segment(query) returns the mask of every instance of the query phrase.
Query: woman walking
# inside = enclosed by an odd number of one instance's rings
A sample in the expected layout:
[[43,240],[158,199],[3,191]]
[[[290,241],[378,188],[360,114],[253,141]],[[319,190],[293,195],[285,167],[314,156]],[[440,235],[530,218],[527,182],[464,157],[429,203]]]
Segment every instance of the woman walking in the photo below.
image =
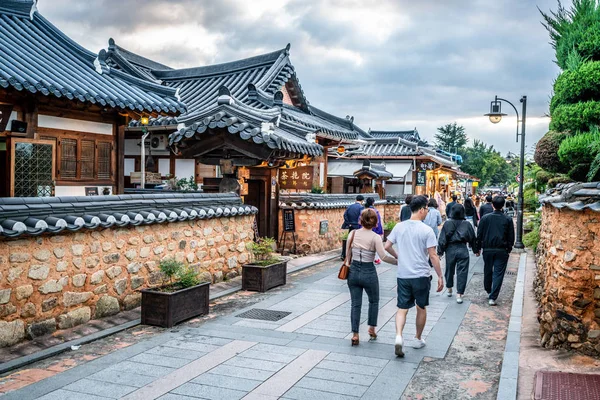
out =
[[[376,212],[377,216],[377,222],[376,226],[372,229],[375,233],[381,236],[383,235],[383,226],[382,226],[380,213],[378,211],[374,206],[375,201],[373,197],[368,197],[365,202],[365,208],[369,208],[374,210]],[[382,262],[378,255],[376,255],[374,261],[375,264],[378,265]]]
[[458,204],[452,207],[449,220],[445,223],[439,236],[437,252],[440,256],[446,253],[446,267],[445,272],[446,286],[448,290],[448,296],[451,297],[454,284],[454,277],[455,271],[457,276],[457,293],[456,302],[460,304],[463,302],[463,297],[466,287],[470,259],[467,244],[469,244],[476,256],[479,256],[479,251],[473,226],[465,220],[465,209],[462,205]]
[[363,289],[367,294],[369,302],[368,315],[369,335],[372,340],[377,338],[376,330],[379,306],[379,283],[374,260],[377,253],[383,261],[392,264],[398,263],[396,259],[386,254],[381,237],[372,230],[376,225],[378,220],[375,210],[368,208],[361,213],[360,220],[361,229],[352,231],[348,239],[346,265],[351,262],[347,281],[351,297],[351,326],[353,334],[351,342],[352,346],[359,345],[359,328],[363,294]]
[[471,223],[473,227],[477,227],[479,218],[477,212],[477,210],[472,199],[469,197],[465,197],[464,207],[466,220],[470,222]]
[[428,203],[429,211],[426,217],[423,222],[432,228],[437,238],[439,234],[439,227],[442,223],[442,218],[440,213],[438,209],[438,205],[437,201],[433,198],[431,198]]

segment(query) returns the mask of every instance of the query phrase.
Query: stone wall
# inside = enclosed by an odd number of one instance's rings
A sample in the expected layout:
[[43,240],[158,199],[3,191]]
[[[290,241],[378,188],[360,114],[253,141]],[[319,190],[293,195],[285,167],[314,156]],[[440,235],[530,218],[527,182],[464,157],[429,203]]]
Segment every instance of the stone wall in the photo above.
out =
[[159,261],[166,257],[173,257],[190,265],[197,270],[202,280],[216,282],[235,277],[241,272],[241,265],[249,260],[250,254],[246,247],[253,239],[253,215],[176,222],[71,232],[33,237],[23,236],[16,240],[0,239],[0,346],[11,345],[27,337],[32,338],[83,323],[91,319],[110,315],[140,306],[140,289],[162,284],[162,275],[158,268]]
[[590,209],[572,210],[567,207],[560,209],[549,204],[543,206],[540,234],[541,238],[536,256],[538,269],[535,285],[535,293],[540,305],[539,312],[541,342],[544,347],[573,349],[591,355],[600,355],[600,240],[600,215]]
[[400,222],[399,214],[401,205],[400,204],[392,203],[388,203],[383,207],[384,211],[381,215],[381,217],[384,223],[389,221],[393,221]]
[[[295,217],[297,253],[306,254],[316,253],[341,248],[341,234],[347,230],[342,230],[344,208],[322,209],[317,209],[305,208],[305,209],[295,209]],[[288,232],[285,247],[289,251],[293,251],[293,243],[292,234]],[[328,220],[328,228],[326,234],[320,235],[320,222],[324,220]],[[283,233],[282,212],[280,209],[279,226],[279,231]]]

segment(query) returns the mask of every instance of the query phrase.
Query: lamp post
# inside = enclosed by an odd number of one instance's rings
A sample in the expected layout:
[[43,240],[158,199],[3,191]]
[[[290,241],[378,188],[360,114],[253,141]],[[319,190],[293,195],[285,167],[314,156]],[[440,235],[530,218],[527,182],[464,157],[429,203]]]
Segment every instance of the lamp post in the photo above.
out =
[[[490,122],[495,124],[500,122],[503,116],[507,115],[501,111],[501,102],[504,101],[512,106],[517,116],[517,120],[516,141],[519,142],[519,135],[521,138],[521,147],[519,173],[519,192],[517,216],[517,227],[515,248],[519,249],[523,249],[524,245],[522,241],[523,231],[524,188],[523,190],[524,178],[525,148],[526,120],[526,112],[527,96],[523,95],[520,100],[522,106],[521,119],[519,119],[519,113],[516,107],[508,100],[496,96],[494,101],[491,102],[490,107],[490,112],[484,115],[489,117]],[[521,123],[521,133],[519,133],[519,123]]]
[[145,159],[145,141],[149,134],[147,127],[149,123],[149,117],[143,116],[139,119],[142,126],[141,130],[142,134],[141,145],[141,158],[140,162],[141,170],[141,189],[145,189],[145,168],[146,164]]

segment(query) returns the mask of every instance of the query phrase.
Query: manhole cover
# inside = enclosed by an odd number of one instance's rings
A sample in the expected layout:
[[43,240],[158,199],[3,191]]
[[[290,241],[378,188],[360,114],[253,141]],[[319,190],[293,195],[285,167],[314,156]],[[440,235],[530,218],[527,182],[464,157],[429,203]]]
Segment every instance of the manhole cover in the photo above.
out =
[[567,373],[544,371],[537,371],[535,375],[535,387],[534,395],[535,400],[591,400],[600,399],[600,375]]
[[270,321],[277,321],[291,314],[291,312],[263,309],[252,309],[240,314],[236,316],[240,318],[261,320]]

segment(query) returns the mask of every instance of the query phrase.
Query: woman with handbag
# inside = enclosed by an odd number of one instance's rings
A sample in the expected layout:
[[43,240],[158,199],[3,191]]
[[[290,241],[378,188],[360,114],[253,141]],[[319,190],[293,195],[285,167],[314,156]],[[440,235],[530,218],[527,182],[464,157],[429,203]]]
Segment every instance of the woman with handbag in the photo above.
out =
[[479,256],[479,249],[477,244],[475,232],[472,224],[465,219],[465,207],[457,203],[451,208],[450,219],[444,224],[438,240],[437,254],[441,256],[446,252],[446,265],[445,274],[446,286],[448,290],[448,296],[451,297],[454,284],[454,277],[455,271],[457,276],[457,293],[456,302],[460,304],[463,302],[463,295],[465,291],[468,274],[470,258],[467,244],[469,244],[476,256]]
[[[369,335],[373,341],[377,338],[376,330],[379,307],[379,283],[374,260],[377,253],[385,263],[397,264],[397,259],[386,254],[383,245],[382,238],[372,230],[378,222],[377,213],[372,209],[365,209],[360,216],[360,229],[352,231],[348,240],[347,251],[347,257],[342,268],[349,266],[347,279],[351,298],[351,326],[353,334],[351,342],[352,346],[359,345],[359,330],[363,291],[366,291],[369,301],[368,315]],[[342,270],[339,276],[343,278]]]

